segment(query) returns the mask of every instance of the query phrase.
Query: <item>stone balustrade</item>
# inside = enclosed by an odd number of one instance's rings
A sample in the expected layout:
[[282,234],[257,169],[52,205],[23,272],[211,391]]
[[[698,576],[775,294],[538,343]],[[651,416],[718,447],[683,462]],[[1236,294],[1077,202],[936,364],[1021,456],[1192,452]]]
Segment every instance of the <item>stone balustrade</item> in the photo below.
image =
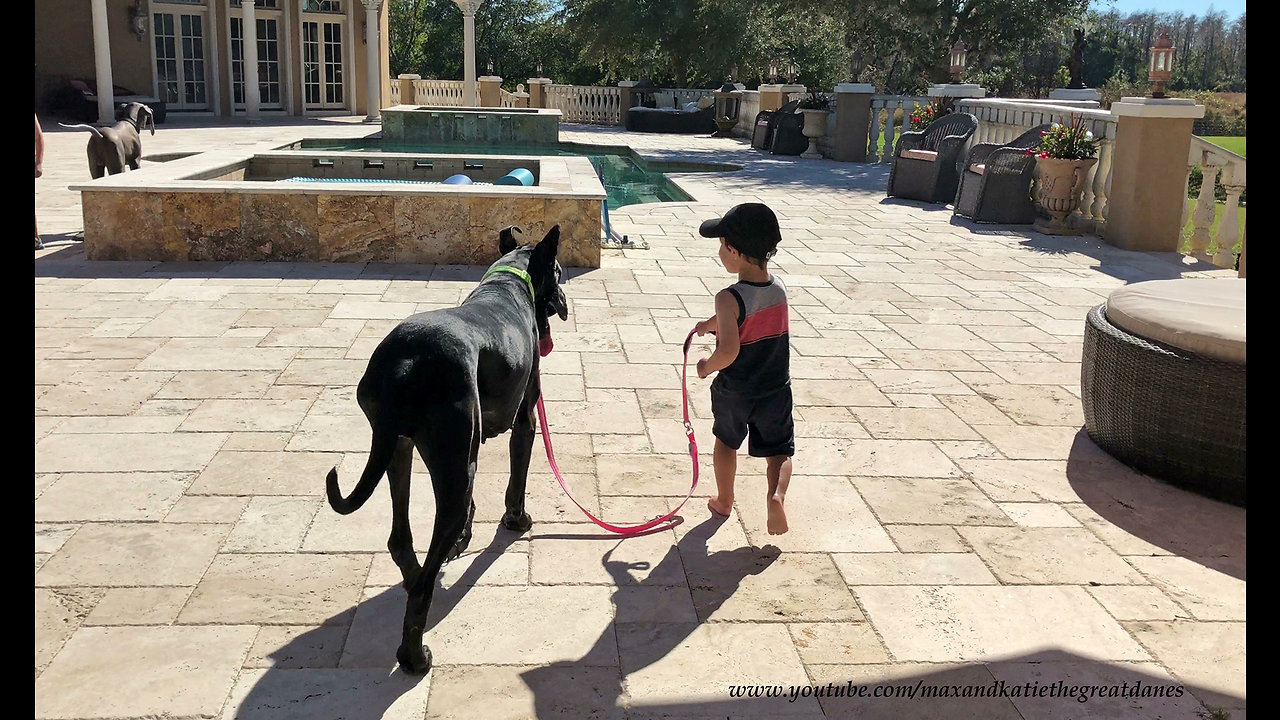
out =
[[465,81],[439,80],[415,80],[413,84],[415,96],[411,104],[434,106],[464,106]]
[[[870,125],[867,158],[870,163],[892,163],[896,141],[902,134],[910,130],[910,115],[916,104],[927,105],[930,101],[928,97],[917,96],[874,94],[871,100]],[[895,123],[895,115],[901,109],[901,118]],[[878,149],[883,135],[883,147]]]
[[956,110],[976,115],[980,124],[969,144],[1008,142],[1027,130],[1043,124],[1072,122],[1072,116],[1085,118],[1085,127],[1100,141],[1098,160],[1090,170],[1081,194],[1080,207],[1067,219],[1070,225],[1085,231],[1102,234],[1108,214],[1117,124],[1116,117],[1107,111],[1082,105],[1055,102],[997,99],[963,99],[956,102]]
[[569,122],[608,125],[618,125],[622,124],[621,109],[621,89],[615,86],[586,86],[553,84],[546,87],[547,99],[547,107],[560,110],[563,122]]
[[401,95],[400,85],[398,81],[393,80],[390,84],[389,100],[392,106],[401,104]]
[[[1194,169],[1201,168],[1202,182],[1194,213],[1191,211],[1189,199],[1184,192],[1181,227],[1185,228],[1189,220],[1193,229],[1185,252],[1221,267],[1235,267],[1235,246],[1239,242],[1242,256],[1240,267],[1243,276],[1244,228],[1239,225],[1237,209],[1246,184],[1246,158],[1193,135],[1187,162],[1187,184]],[[1226,192],[1226,201],[1216,235],[1210,233],[1216,210],[1215,189],[1220,184]]]

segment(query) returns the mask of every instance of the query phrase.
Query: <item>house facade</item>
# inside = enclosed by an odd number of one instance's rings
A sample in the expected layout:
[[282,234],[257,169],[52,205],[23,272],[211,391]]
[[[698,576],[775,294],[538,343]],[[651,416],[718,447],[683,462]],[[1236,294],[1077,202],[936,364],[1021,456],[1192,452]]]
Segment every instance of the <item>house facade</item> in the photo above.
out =
[[[370,106],[390,97],[387,10],[385,0],[254,0],[250,8],[245,0],[41,0],[35,4],[36,108],[46,109],[54,92],[65,89],[69,80],[97,81],[105,64],[113,85],[164,101],[168,115],[251,116],[370,115]],[[377,93],[369,93],[371,80]]]

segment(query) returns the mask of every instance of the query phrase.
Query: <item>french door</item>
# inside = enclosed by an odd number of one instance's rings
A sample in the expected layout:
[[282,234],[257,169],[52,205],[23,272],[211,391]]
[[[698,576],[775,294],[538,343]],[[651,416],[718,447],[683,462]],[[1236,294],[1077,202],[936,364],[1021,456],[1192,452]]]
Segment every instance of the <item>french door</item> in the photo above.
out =
[[305,108],[311,110],[342,109],[346,107],[346,76],[344,64],[344,44],[347,40],[345,20],[340,18],[304,15],[302,19],[302,82]]
[[[282,24],[279,16],[256,17],[258,80],[260,109],[283,109],[281,70],[281,52],[280,29]],[[245,104],[243,18],[232,14],[229,18],[230,24],[230,54],[232,81],[232,99],[234,108],[243,109]]]
[[206,40],[207,23],[205,10],[193,7],[169,10],[158,4],[152,18],[153,24],[158,92],[170,110],[203,110],[209,108],[209,94],[207,81]]

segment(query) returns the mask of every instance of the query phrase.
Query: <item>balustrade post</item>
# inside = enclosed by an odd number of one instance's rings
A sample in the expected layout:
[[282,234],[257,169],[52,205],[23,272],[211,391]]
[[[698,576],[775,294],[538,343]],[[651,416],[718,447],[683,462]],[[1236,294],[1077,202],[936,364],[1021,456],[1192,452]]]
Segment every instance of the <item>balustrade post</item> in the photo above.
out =
[[1238,184],[1233,176],[1234,167],[1229,164],[1223,169],[1221,181],[1227,195],[1226,201],[1216,237],[1217,248],[1214,258],[1214,264],[1223,267],[1232,267],[1234,258],[1233,250],[1239,231],[1239,227],[1237,211],[1240,196],[1244,189],[1244,184]]
[[1210,164],[1207,159],[1202,168],[1202,183],[1192,220],[1193,224],[1193,230],[1190,241],[1190,253],[1195,254],[1202,254],[1206,252],[1211,238],[1209,231],[1215,216],[1215,207],[1214,188],[1216,184],[1217,171],[1222,166]]
[[1194,162],[1188,162],[1185,182],[1184,183],[1182,210],[1179,227],[1180,234],[1185,229],[1190,219],[1191,211],[1189,192],[1190,177],[1197,166],[1202,162],[1198,160]]
[[873,100],[871,109],[870,118],[869,142],[867,152],[872,159],[872,162],[883,162],[879,148],[879,141],[881,133],[880,124],[880,115],[885,103],[879,100]]
[[1099,160],[1095,167],[1092,184],[1092,201],[1089,206],[1088,216],[1094,221],[1095,227],[1104,221],[1103,208],[1106,202],[1105,195],[1106,180],[1110,172],[1112,161],[1111,153],[1112,149],[1112,144],[1110,140],[1103,139],[1099,144],[1098,155]]

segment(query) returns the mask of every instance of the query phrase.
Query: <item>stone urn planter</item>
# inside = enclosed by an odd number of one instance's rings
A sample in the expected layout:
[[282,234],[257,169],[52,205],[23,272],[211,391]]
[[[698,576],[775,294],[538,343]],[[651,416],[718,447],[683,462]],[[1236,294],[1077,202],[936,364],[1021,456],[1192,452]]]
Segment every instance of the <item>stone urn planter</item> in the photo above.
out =
[[819,159],[823,157],[818,147],[819,139],[826,134],[828,121],[829,111],[821,109],[802,109],[801,111],[804,115],[803,135],[809,139],[809,146],[800,157],[808,159]]
[[1035,229],[1046,234],[1067,235],[1079,235],[1082,231],[1068,226],[1065,219],[1079,206],[1081,192],[1090,168],[1097,162],[1096,158],[1074,159],[1037,157],[1039,197],[1040,204],[1050,216],[1051,221],[1036,220]]

